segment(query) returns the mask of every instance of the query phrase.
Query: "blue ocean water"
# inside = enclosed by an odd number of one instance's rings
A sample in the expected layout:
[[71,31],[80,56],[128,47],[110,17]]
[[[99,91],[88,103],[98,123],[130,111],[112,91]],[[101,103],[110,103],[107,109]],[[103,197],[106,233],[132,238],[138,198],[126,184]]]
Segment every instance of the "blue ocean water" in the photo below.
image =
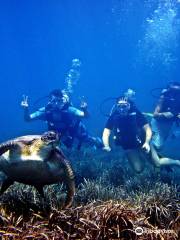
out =
[[0,98],[1,120],[0,140],[3,141],[10,138],[31,133],[40,133],[46,129],[46,124],[41,122],[27,123],[23,121],[23,112],[20,104],[23,94],[29,95],[30,109],[34,109],[33,104],[35,100],[48,94],[53,88],[65,88],[67,74],[71,67],[72,59],[78,58],[81,62],[79,78],[73,86],[73,96],[74,104],[78,103],[79,97],[84,96],[88,102],[91,118],[85,123],[92,134],[101,136],[106,119],[99,111],[101,102],[107,97],[118,96],[128,88],[133,88],[136,92],[136,103],[142,111],[152,112],[157,99],[153,98],[150,93],[151,89],[165,86],[170,81],[179,81],[180,62],[179,58],[180,22],[180,0],[174,0],[101,0],[97,1],[83,0],[59,0],[19,1],[8,0],[0,2],[0,73],[1,91]]

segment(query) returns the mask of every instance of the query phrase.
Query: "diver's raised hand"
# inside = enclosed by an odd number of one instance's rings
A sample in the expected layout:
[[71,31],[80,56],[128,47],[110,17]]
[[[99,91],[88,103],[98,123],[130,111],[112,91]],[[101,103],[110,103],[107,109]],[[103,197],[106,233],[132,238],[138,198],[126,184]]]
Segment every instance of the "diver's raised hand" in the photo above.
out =
[[151,152],[150,151],[150,146],[148,142],[145,142],[142,147],[143,150],[147,153]]
[[88,105],[86,101],[84,96],[83,96],[79,98],[80,100],[80,108],[83,109],[87,109]]
[[80,103],[80,108],[84,113],[84,117],[87,118],[90,116],[88,109],[88,105],[86,101],[85,100],[84,95],[82,98],[81,96]]
[[21,102],[21,106],[25,108],[29,107],[28,100],[28,96],[27,95],[23,95],[23,100]]
[[88,106],[87,102],[81,102],[80,107],[82,109],[84,109],[88,107]]

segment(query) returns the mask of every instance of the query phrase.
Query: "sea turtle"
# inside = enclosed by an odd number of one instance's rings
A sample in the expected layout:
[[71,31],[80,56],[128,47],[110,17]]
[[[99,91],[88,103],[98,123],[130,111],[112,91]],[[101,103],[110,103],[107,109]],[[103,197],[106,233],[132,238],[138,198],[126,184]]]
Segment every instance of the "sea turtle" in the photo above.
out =
[[0,171],[5,174],[5,179],[4,179],[0,190],[0,194],[4,193],[10,185],[12,185],[15,181],[26,184],[34,186],[44,198],[43,186],[53,184],[64,181],[66,185],[67,190],[67,194],[65,203],[65,207],[71,206],[73,198],[75,191],[75,187],[74,176],[70,165],[66,158],[58,146],[59,142],[59,137],[55,132],[49,131],[41,135],[29,135],[16,138],[0,144]]

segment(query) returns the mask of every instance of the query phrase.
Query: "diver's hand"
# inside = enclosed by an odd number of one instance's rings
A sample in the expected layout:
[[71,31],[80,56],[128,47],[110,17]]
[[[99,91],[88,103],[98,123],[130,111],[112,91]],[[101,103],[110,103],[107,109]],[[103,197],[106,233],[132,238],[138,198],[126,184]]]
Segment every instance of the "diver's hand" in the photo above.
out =
[[87,109],[88,105],[87,102],[83,101],[85,102],[81,102],[80,107],[82,109]]
[[144,149],[146,153],[149,153],[150,151],[150,147],[149,143],[145,142],[142,147],[143,151]]
[[88,105],[86,101],[84,96],[81,96],[80,99],[80,108],[83,109],[87,109]]
[[110,146],[104,146],[103,149],[105,151],[110,152],[111,150]]
[[21,106],[25,108],[28,108],[29,107],[28,100],[28,96],[24,95],[23,96],[23,100],[21,102]]
[[180,112],[177,116],[178,119],[180,119]]
[[165,112],[161,114],[165,117],[165,118],[170,119],[174,117],[174,116],[175,115],[170,112]]

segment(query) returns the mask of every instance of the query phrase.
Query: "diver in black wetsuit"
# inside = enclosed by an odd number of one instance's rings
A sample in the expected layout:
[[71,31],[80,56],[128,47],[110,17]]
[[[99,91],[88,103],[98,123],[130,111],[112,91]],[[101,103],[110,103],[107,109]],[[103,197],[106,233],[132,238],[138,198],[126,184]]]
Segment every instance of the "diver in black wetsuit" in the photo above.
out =
[[180,123],[180,83],[176,82],[171,82],[167,87],[167,88],[162,90],[158,103],[155,109],[151,123],[153,134],[153,139],[152,141],[157,150],[160,150],[163,146],[166,140],[171,132],[171,130],[175,122],[178,126]]
[[120,145],[125,151],[128,160],[134,170],[138,173],[142,172],[144,166],[145,160],[149,160],[153,165],[157,167],[171,165],[175,165],[180,167],[180,161],[171,159],[166,157],[160,158],[159,157],[156,151],[150,142],[151,141],[152,133],[151,129],[146,119],[142,113],[138,110],[133,102],[128,100],[129,99],[122,97],[124,98],[120,98],[117,102],[116,107],[107,121],[103,133],[103,137],[102,137],[104,145],[104,150],[111,151],[109,143],[109,138],[112,131],[114,131],[114,138],[116,145]]
[[103,146],[100,138],[96,138],[89,135],[86,128],[82,122],[81,119],[88,117],[89,114],[87,108],[87,103],[84,102],[81,106],[81,109],[77,109],[71,105],[68,95],[64,91],[59,89],[55,89],[50,93],[49,97],[49,101],[46,106],[41,108],[33,113],[29,114],[29,105],[26,96],[21,103],[21,105],[24,109],[24,117],[25,121],[41,120],[46,121],[48,126],[48,130],[52,130],[59,133],[61,137],[61,140],[66,147],[71,148],[73,145],[75,139],[78,140],[78,150],[84,142],[88,144],[88,145],[93,146],[100,148]]

